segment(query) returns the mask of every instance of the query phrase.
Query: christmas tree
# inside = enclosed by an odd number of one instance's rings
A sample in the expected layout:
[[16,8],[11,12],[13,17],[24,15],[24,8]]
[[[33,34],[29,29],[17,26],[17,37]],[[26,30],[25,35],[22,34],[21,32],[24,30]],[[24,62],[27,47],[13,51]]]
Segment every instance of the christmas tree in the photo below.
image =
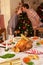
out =
[[21,36],[19,35],[24,34],[26,36],[33,36],[34,35],[33,32],[34,32],[32,26],[31,22],[28,18],[26,13],[24,12],[22,12],[18,17],[18,23],[16,28],[14,32],[15,37],[16,36]]

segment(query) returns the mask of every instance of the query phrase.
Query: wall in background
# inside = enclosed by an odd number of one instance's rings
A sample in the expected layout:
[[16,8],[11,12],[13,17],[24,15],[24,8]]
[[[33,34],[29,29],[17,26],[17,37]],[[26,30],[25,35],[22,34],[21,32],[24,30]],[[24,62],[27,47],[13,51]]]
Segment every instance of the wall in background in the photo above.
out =
[[24,2],[29,4],[30,8],[32,8],[36,10],[38,6],[39,6],[42,1],[43,3],[43,0],[24,0]]
[[43,2],[43,0],[39,0],[42,2]]
[[7,28],[8,22],[11,16],[14,12],[16,7],[17,7],[18,3],[22,0],[0,0],[1,2],[1,7],[0,5],[1,13],[2,14],[4,15],[4,19],[6,28]]
[[21,2],[21,0],[10,0],[10,7],[11,11],[10,9],[11,13],[11,17],[14,13],[15,9],[19,4],[19,2]]
[[1,0],[1,14],[5,15],[4,16],[4,19],[6,28],[7,28],[8,22],[8,21],[10,18],[10,0]]
[[1,0],[0,1],[0,14],[1,12]]

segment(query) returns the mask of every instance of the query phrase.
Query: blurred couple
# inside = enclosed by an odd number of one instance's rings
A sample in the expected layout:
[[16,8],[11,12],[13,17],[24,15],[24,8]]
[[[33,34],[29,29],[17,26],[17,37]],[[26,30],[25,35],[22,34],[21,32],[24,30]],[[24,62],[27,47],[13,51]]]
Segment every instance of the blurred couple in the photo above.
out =
[[[9,20],[8,25],[8,34],[12,35],[13,33],[14,35],[14,30],[15,32],[16,34],[17,32],[16,33],[15,29],[17,29],[18,22],[19,16],[22,12],[22,14],[25,13],[27,13],[23,16],[25,17],[26,14],[26,16],[30,21],[27,22],[31,22],[33,30],[37,29],[38,26],[39,28],[41,24],[42,26],[42,21],[41,23],[40,18],[36,12],[36,10],[35,12],[32,8],[30,9],[28,4],[25,3],[20,6],[22,7],[18,7],[15,12],[13,17]],[[19,22],[20,24],[20,19]],[[27,30],[27,29],[26,28],[26,30]],[[31,32],[32,32],[32,31],[31,30]]]

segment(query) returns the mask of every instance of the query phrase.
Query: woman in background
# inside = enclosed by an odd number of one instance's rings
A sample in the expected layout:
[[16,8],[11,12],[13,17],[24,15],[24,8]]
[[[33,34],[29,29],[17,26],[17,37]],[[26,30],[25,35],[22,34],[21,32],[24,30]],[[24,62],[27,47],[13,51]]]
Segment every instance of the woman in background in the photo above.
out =
[[13,33],[14,35],[14,31],[17,25],[18,21],[18,16],[21,12],[22,14],[21,8],[17,7],[19,8],[16,8],[16,10],[14,14],[11,18],[8,23],[8,29],[7,27],[8,31],[8,34],[12,35]]

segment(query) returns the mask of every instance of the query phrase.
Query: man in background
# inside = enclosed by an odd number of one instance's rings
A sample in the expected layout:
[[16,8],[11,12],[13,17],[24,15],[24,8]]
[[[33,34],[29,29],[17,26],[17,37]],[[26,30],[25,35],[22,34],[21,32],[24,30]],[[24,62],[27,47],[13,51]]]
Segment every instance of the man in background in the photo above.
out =
[[28,17],[32,24],[32,26],[34,30],[41,25],[42,25],[41,20],[40,22],[40,17],[38,15],[34,10],[29,8],[29,5],[25,3],[25,4],[22,5],[23,11],[26,12]]

